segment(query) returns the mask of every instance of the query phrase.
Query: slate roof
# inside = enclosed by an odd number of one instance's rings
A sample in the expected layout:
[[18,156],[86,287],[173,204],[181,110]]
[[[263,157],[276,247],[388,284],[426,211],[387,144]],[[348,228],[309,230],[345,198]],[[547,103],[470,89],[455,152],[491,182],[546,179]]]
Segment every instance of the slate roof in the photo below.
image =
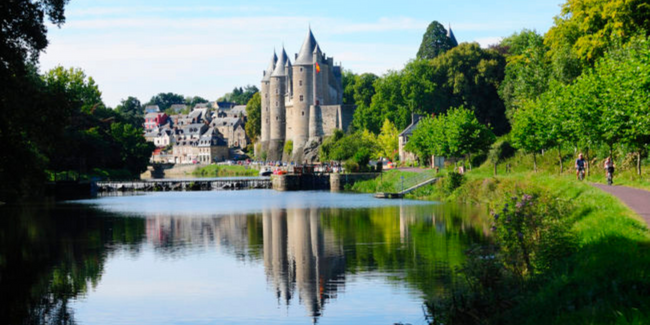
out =
[[271,76],[272,77],[282,77],[286,76],[285,65],[287,64],[288,58],[288,57],[284,48],[283,48],[279,59]]
[[309,65],[313,64],[313,54],[317,44],[317,43],[310,28],[308,34],[305,39],[294,63],[294,65]]
[[414,114],[412,117],[412,122],[405,130],[401,132],[398,136],[404,136],[411,135],[421,120],[424,116],[418,115],[419,114]]
[[272,73],[278,60],[278,58],[274,49],[274,52],[268,67],[262,79],[262,81],[269,81]]

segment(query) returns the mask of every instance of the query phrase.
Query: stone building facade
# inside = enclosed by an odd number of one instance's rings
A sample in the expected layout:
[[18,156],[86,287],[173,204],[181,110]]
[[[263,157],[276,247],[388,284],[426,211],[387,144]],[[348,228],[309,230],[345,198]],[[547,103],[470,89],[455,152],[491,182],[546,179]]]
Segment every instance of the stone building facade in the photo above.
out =
[[[321,143],[323,137],[332,134],[335,128],[346,131],[351,122],[355,106],[342,104],[343,92],[341,80],[341,66],[335,65],[332,57],[328,57],[322,52],[310,29],[300,50],[295,56],[295,60],[293,64],[283,48],[279,57],[274,53],[268,67],[264,72],[261,84],[262,107],[261,118],[261,150],[266,153],[268,160],[279,160],[299,162],[318,160],[313,149]],[[289,140],[293,143],[293,149],[291,154],[284,153],[284,146]]]

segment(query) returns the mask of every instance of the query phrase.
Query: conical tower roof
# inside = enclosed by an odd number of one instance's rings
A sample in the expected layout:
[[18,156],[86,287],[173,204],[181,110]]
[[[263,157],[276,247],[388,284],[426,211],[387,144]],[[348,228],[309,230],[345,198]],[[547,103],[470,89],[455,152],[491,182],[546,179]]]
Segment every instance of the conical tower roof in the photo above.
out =
[[293,65],[309,65],[313,64],[313,51],[317,45],[316,41],[310,28],[308,34],[306,37],[295,61]]
[[280,56],[275,66],[275,68],[271,76],[272,77],[282,77],[286,76],[285,70],[285,66],[289,60],[285,50],[284,47]]
[[454,45],[454,47],[458,46],[458,43],[454,35],[450,25],[449,26],[447,33],[447,36],[449,39],[453,47]]
[[271,61],[264,75],[262,81],[269,81],[272,73],[278,60],[275,50],[274,51]]

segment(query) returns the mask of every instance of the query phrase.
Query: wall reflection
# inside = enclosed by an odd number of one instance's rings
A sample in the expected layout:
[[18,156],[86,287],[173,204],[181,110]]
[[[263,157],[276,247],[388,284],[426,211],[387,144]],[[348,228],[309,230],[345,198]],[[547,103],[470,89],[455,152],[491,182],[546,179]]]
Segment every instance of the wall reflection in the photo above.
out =
[[411,206],[403,206],[361,209],[309,208],[284,209],[269,208],[258,214],[222,216],[213,218],[150,216],[146,218],[146,241],[165,256],[180,256],[204,249],[211,248],[230,253],[243,260],[262,260],[269,287],[276,297],[279,305],[298,303],[304,306],[307,314],[315,320],[322,315],[327,302],[345,289],[346,273],[353,273],[381,271],[391,281],[404,283],[428,297],[445,294],[450,282],[454,281],[454,268],[460,266],[464,259],[464,252],[470,244],[483,241],[488,226],[476,211],[456,206]]

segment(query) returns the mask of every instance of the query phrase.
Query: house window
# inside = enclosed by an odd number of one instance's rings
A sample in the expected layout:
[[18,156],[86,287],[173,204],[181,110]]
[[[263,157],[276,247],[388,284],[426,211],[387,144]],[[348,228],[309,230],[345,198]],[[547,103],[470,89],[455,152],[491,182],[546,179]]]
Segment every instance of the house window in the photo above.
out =
[[304,99],[303,95],[300,95],[300,101],[302,102]]
[[266,93],[265,96],[265,98],[268,98],[268,93]]

